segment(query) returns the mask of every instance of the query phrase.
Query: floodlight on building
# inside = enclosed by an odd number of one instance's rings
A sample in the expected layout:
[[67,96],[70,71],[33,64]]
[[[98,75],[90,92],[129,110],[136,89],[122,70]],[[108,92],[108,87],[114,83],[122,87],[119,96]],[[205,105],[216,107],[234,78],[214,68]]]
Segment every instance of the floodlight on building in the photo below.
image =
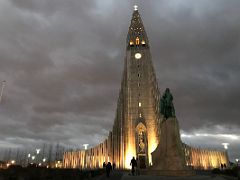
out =
[[30,157],[32,158],[33,161],[35,158],[35,156]]
[[46,158],[43,158],[43,162],[46,162]]
[[11,164],[15,164],[15,160],[13,160],[12,159]]
[[31,156],[30,152],[28,155],[28,158],[32,157]]
[[238,158],[235,159],[237,163],[239,160]]
[[229,145],[229,143],[223,143],[221,144],[225,147],[223,148],[227,150]]
[[83,144],[85,150],[87,150],[87,147],[90,145],[88,144]]

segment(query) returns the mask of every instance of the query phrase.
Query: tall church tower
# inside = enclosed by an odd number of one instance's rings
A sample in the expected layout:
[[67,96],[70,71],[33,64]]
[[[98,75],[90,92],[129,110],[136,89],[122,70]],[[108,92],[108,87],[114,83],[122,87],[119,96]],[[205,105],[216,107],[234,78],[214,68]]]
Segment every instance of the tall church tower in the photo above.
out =
[[[149,41],[137,7],[135,5],[126,41],[126,52],[123,75],[120,94],[119,97],[116,117],[113,129],[113,143],[117,143],[115,149],[120,149],[120,152],[118,153],[113,150],[113,161],[119,162],[119,167],[128,168],[130,161],[133,156],[139,159],[141,168],[145,168],[152,163],[151,153],[155,150],[159,142],[159,123],[160,119],[159,106],[160,94],[154,70],[151,59],[150,48]],[[115,137],[120,137],[118,142],[114,142]],[[119,153],[119,158],[116,157]]]
[[[85,150],[64,152],[63,165],[66,168],[75,168],[86,169],[103,168],[103,163],[109,161],[116,164],[116,168],[125,169],[130,168],[130,162],[133,156],[139,159],[140,168],[145,168],[153,163],[151,154],[154,150],[154,166],[159,167],[165,166],[164,162],[168,162],[169,158],[161,157],[159,152],[162,146],[157,147],[159,144],[164,146],[164,141],[160,142],[160,121],[162,117],[160,113],[159,103],[160,99],[160,94],[151,58],[149,41],[139,13],[136,5],[133,12],[130,26],[128,32],[126,42],[126,54],[124,64],[124,68],[115,117],[112,131],[109,132],[109,136],[103,142],[92,148]],[[195,168],[201,168],[206,169],[210,167],[217,168],[220,161],[227,164],[228,158],[226,152],[202,150],[188,146],[183,144],[184,151],[187,164],[191,164]],[[174,142],[170,137],[169,142]],[[164,137],[164,132],[161,136]]]

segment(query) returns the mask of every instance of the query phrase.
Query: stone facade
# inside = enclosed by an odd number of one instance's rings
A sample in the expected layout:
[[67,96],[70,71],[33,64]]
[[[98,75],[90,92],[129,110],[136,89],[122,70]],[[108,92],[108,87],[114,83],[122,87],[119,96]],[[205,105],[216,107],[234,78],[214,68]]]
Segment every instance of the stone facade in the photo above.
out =
[[[97,168],[102,167],[103,163],[109,161],[116,164],[116,168],[125,169],[130,167],[130,161],[133,156],[137,157],[139,159],[140,167],[145,168],[153,164],[151,154],[156,148],[160,142],[160,123],[162,118],[159,107],[160,93],[156,77],[151,58],[149,41],[138,10],[134,9],[126,41],[126,54],[124,64],[124,68],[118,100],[116,113],[112,130],[109,134],[108,138],[102,143],[95,147],[88,150],[69,152],[64,153],[63,162],[64,168]],[[185,145],[185,150],[189,153],[192,149]],[[195,165],[192,160],[190,163]],[[195,155],[192,156],[194,159]]]
[[171,117],[161,122],[161,142],[158,146],[154,152],[152,152],[153,161],[153,165],[152,169],[159,170],[165,170],[178,171],[187,170],[188,168],[187,169],[183,148],[182,143],[180,138],[179,127],[177,119],[173,117]]
[[220,168],[222,163],[228,166],[229,161],[227,151],[220,151],[208,149],[206,149],[191,147],[183,143],[183,147],[185,155],[186,163],[186,165],[191,167],[194,169],[204,169],[204,170],[216,168]]

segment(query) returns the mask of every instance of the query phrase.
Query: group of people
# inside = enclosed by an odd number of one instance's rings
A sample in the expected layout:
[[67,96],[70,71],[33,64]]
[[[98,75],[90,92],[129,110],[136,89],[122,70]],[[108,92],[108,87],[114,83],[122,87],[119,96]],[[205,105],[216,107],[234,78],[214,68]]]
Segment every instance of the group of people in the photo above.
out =
[[226,169],[227,168],[225,162],[223,165],[221,162],[221,170]]
[[108,161],[107,165],[105,161],[103,164],[103,168],[107,169],[106,170],[106,176],[109,177],[110,176],[110,172],[115,169],[116,164],[114,163],[113,162],[113,167],[110,161],[109,163]]
[[[138,159],[137,158],[136,160],[134,156],[131,160],[130,165],[132,168],[131,167],[131,172],[133,176],[135,175],[139,175],[140,173],[139,174],[138,162],[137,164]],[[103,164],[103,168],[105,168],[106,172],[106,176],[109,177],[110,177],[110,175],[111,171],[115,169],[116,165],[114,162],[112,166],[111,162],[106,163],[105,161]]]

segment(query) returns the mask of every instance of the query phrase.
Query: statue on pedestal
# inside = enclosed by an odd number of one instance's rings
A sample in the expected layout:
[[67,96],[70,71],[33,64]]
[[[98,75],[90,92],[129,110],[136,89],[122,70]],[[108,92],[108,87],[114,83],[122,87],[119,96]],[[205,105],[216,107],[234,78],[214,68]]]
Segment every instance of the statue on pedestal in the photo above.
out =
[[173,97],[171,93],[169,88],[166,88],[166,89],[162,97],[161,96],[160,105],[160,111],[163,116],[167,119],[170,117],[175,117],[175,111],[174,106],[172,100],[173,102]]

